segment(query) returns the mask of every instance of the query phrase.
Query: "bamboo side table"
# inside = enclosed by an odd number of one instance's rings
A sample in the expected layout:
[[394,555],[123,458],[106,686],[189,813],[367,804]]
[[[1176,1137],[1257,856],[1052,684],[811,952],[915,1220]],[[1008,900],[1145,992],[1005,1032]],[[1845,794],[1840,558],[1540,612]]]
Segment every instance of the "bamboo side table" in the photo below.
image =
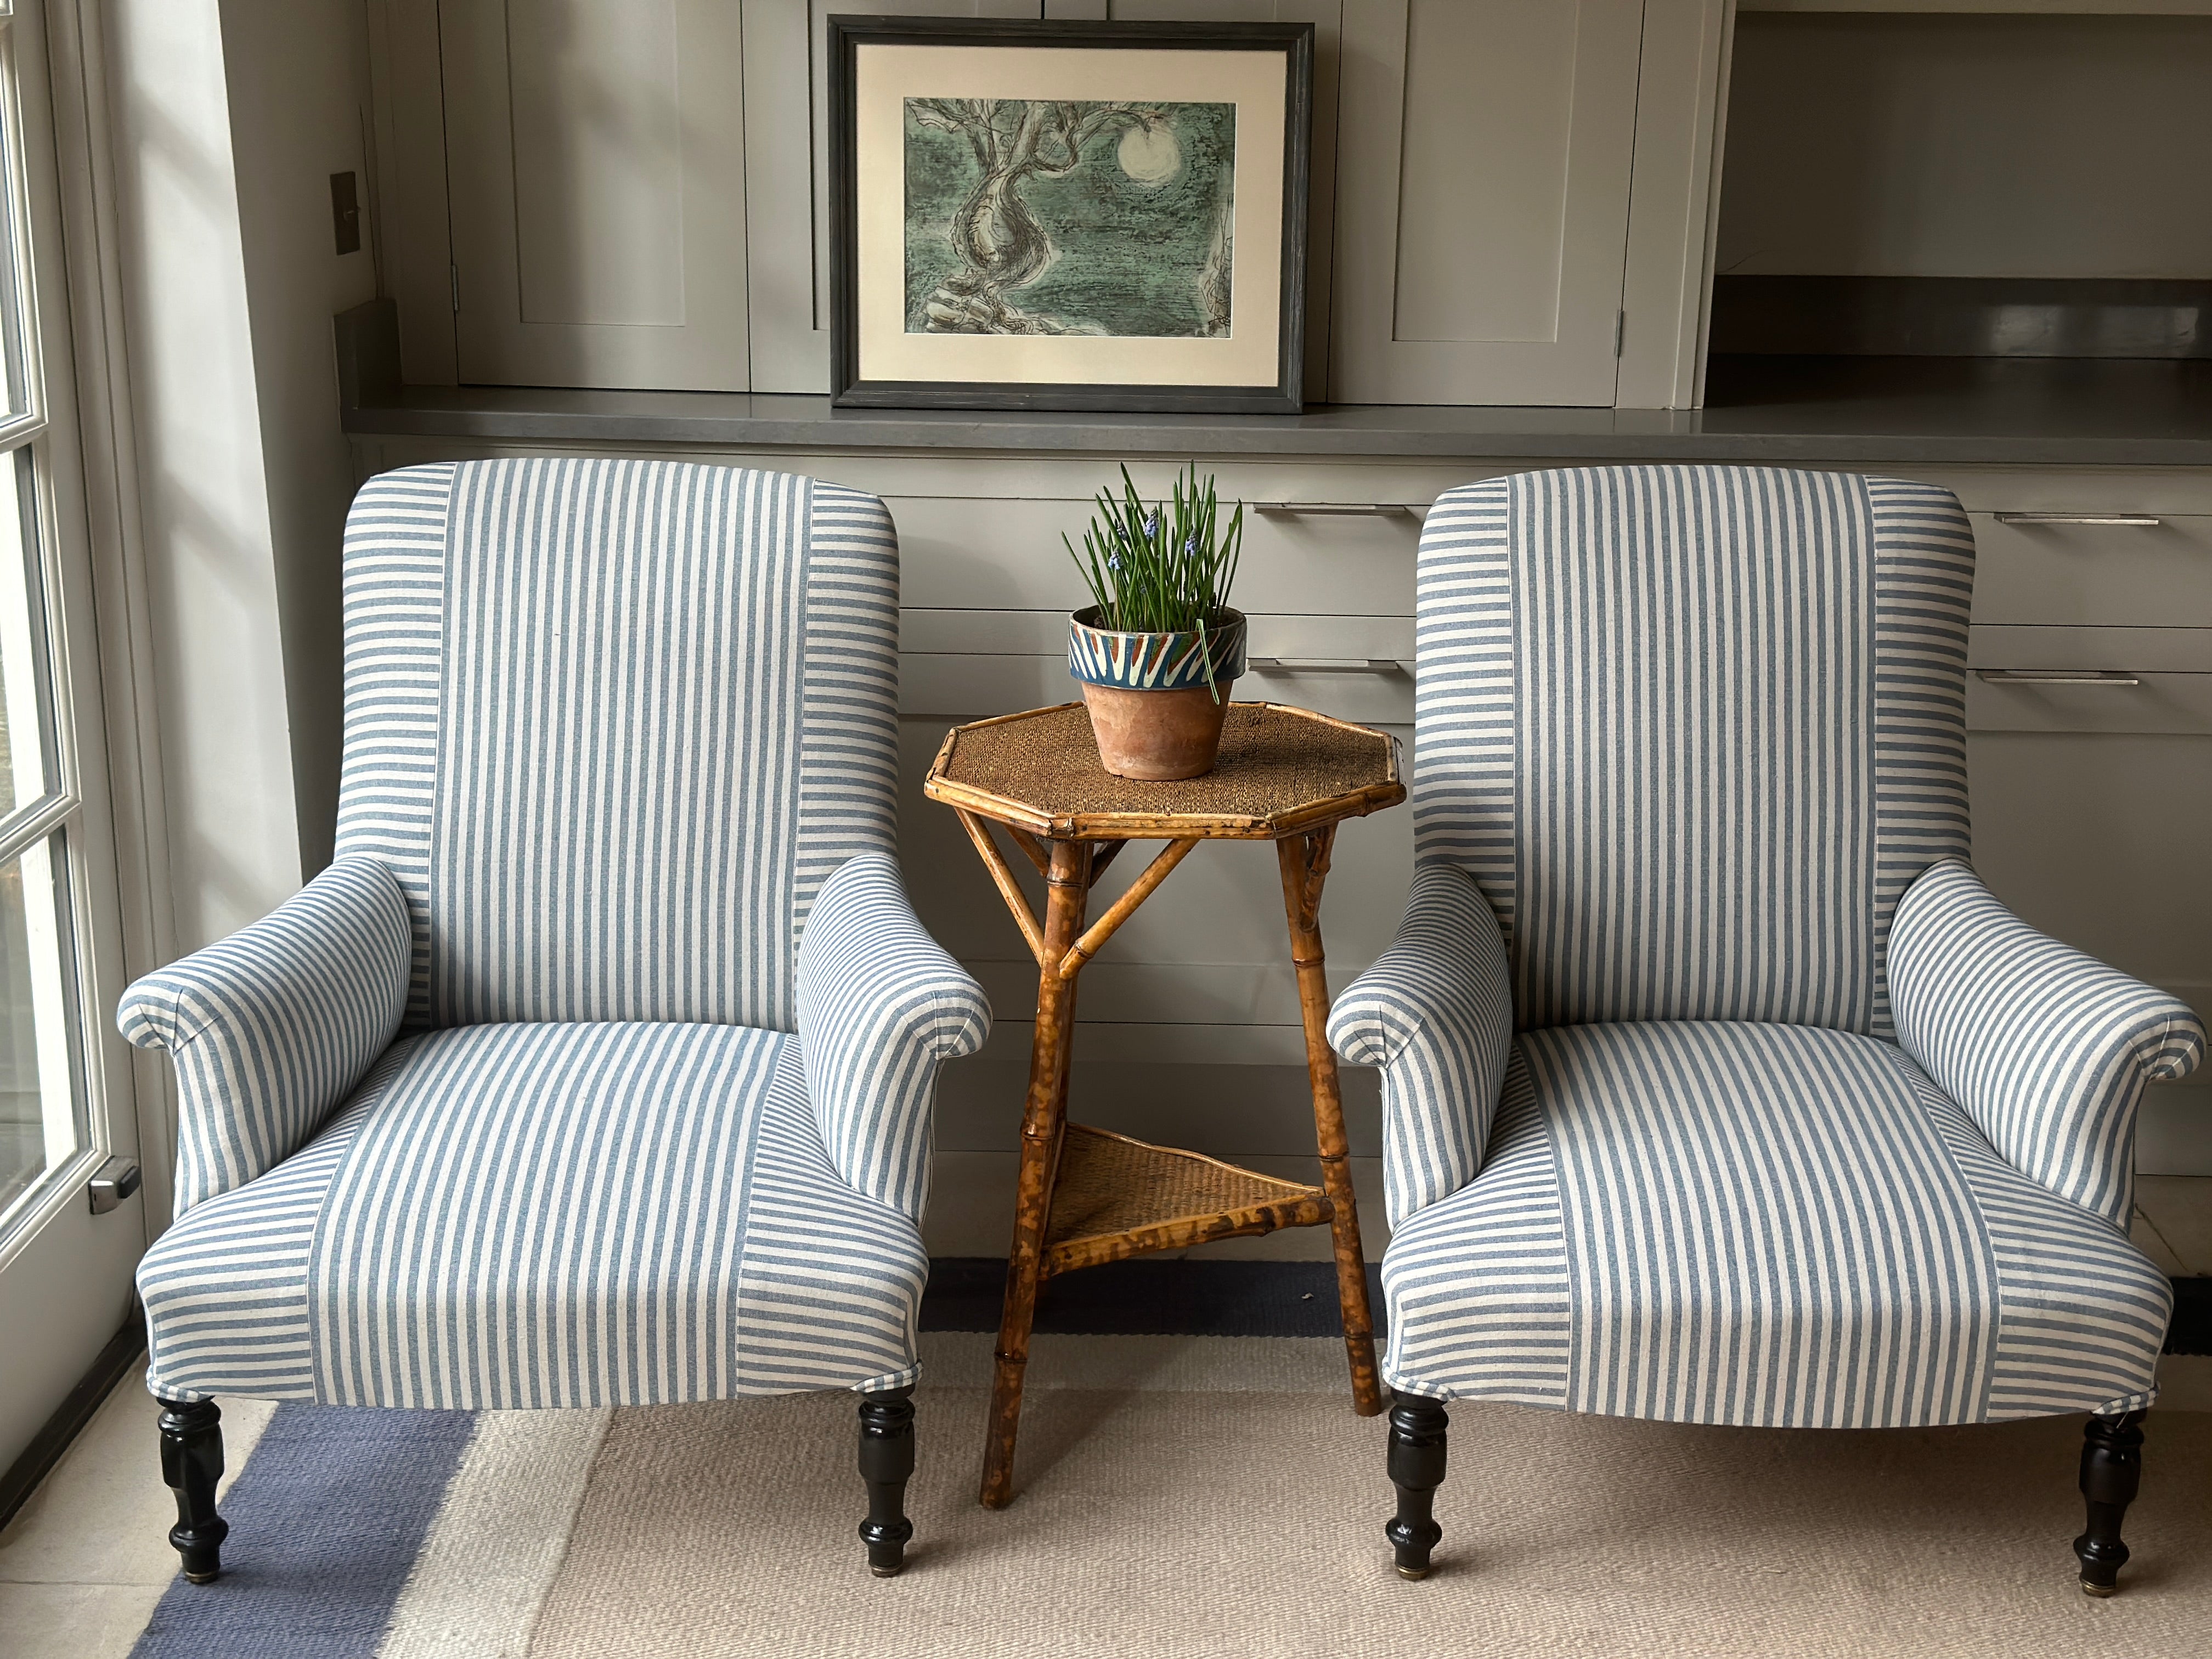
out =
[[[1023,1124],[1018,1191],[980,1498],[993,1509],[1011,1502],[1012,1466],[1030,1338],[1040,1281],[1054,1274],[1155,1251],[1290,1226],[1330,1224],[1356,1412],[1372,1416],[1383,1409],[1334,1056],[1324,1035],[1329,1004],[1318,914],[1337,823],[1403,801],[1394,738],[1309,711],[1257,702],[1231,706],[1217,768],[1201,778],[1166,783],[1121,779],[1102,769],[1085,707],[1077,702],[953,728],[933,763],[924,793],[954,807],[1040,966],[1038,1006]],[[1279,1181],[1194,1154],[1066,1121],[1077,978],[1082,968],[1201,840],[1270,840],[1277,842],[1311,1084],[1322,1186]],[[1085,929],[1089,890],[1127,842],[1153,839],[1168,842],[1127,890]],[[1036,918],[988,826],[995,821],[1047,880],[1046,915]]]

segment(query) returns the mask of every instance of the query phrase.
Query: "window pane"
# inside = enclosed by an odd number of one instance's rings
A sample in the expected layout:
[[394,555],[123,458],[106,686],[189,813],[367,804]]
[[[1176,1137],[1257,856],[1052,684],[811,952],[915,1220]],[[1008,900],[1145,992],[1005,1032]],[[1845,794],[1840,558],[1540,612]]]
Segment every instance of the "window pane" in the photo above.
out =
[[35,595],[19,486],[30,457],[27,448],[0,459],[0,817],[37,800],[48,792],[41,703],[42,655],[37,649]]
[[69,1035],[55,880],[58,837],[35,844],[0,868],[0,1213],[15,1206],[47,1171],[64,1163],[87,1143],[69,1062]]
[[[16,213],[20,166],[14,126],[4,106],[0,106],[0,409],[18,415],[28,408],[23,369],[25,356],[18,283],[20,227]],[[11,83],[15,75],[15,42],[8,0],[0,0],[0,60]]]

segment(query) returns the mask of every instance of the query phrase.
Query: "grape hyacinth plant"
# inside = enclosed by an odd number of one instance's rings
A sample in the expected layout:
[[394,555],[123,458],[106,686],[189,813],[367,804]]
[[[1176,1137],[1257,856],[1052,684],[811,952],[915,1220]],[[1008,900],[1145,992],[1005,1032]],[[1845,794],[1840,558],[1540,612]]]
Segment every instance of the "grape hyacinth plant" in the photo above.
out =
[[1197,632],[1209,690],[1220,702],[1206,635],[1227,603],[1241,551],[1244,506],[1240,501],[1223,526],[1213,476],[1200,482],[1194,461],[1174,480],[1170,500],[1148,505],[1142,501],[1124,465],[1121,471],[1124,490],[1119,497],[1109,490],[1099,493],[1097,514],[1085,532],[1085,550],[1079,554],[1063,532],[1063,541],[1091,590],[1101,619],[1097,626],[1116,632]]

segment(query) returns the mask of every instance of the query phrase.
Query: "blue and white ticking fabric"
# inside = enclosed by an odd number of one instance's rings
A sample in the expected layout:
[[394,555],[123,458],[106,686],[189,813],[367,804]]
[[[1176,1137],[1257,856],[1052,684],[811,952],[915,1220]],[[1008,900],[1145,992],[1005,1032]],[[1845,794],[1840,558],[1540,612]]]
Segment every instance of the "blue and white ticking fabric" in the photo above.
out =
[[897,560],[890,520],[872,497],[799,477],[672,463],[536,459],[428,465],[382,475],[363,488],[349,524],[346,554],[347,736],[337,844],[384,860],[410,893],[417,949],[410,1025],[504,1019],[695,1019],[791,1030],[796,943],[820,883],[855,853],[892,850],[895,836]]
[[1493,480],[1443,495],[1426,521],[1419,569],[1416,884],[1399,940],[1337,1003],[1330,1036],[1346,1060],[1383,1066],[1392,1383],[1413,1392],[1698,1422],[1851,1426],[1961,1422],[2142,1403],[2152,1392],[2170,1287],[2125,1237],[2135,1108],[2145,1081],[2183,1075],[2202,1054],[2203,1028],[2180,1004],[2033,933],[1987,896],[1965,864],[1964,653],[1973,559],[1969,526],[1948,494],[1922,483],[1755,468],[1656,467],[1558,471]]
[[1907,890],[1899,908],[1890,949],[1899,1042],[2008,1162],[2051,1190],[2125,1228],[2133,1207],[2132,1146],[2137,1107],[2147,1084],[2185,1076],[2201,1062],[2207,1042],[2203,1024],[2186,1005],[2037,933],[2007,910],[1962,862],[1947,861],[1928,869]]
[[1503,1398],[1589,1413],[1705,1423],[1834,1428],[1951,1424],[2146,1403],[2171,1309],[2171,1285],[2115,1228],[2011,1170],[1894,1045],[1854,1034],[1776,1024],[1669,1022],[1553,1027],[1517,1038],[1490,1160],[1474,1182],[1395,1231],[1382,1268],[1393,1341],[1385,1371],[1393,1386],[1440,1398]]
[[389,872],[373,859],[341,858],[275,912],[223,940],[136,982],[121,1000],[118,1029],[134,1045],[167,1051],[175,1065],[178,1087],[178,1146],[174,1189],[176,1213],[242,1186],[274,1168],[302,1145],[391,1043],[404,1008],[410,945],[404,897]]
[[[796,1039],[737,1027],[635,1024],[472,1025],[405,1038],[325,1133],[270,1176],[195,1210],[155,1243],[139,1274],[155,1343],[151,1376],[162,1394],[247,1394],[359,1406],[530,1407],[653,1403],[912,1380],[913,1331],[927,1263],[913,1220],[846,1185],[824,1153],[808,1105]],[[236,1272],[251,1280],[253,1313],[246,1319]]]
[[1447,493],[1429,514],[1420,556],[1415,812],[1419,861],[1455,863],[1475,877],[1504,928],[1522,1026],[1607,1019],[1704,1018],[1776,1020],[1887,1034],[1882,954],[1890,909],[1918,868],[1966,850],[1962,678],[1972,579],[1972,532],[1953,499],[1935,486],[1752,468],[1653,467],[1576,470],[1512,476]]
[[814,1121],[833,1164],[848,1184],[918,1221],[927,1201],[933,1091],[939,1060],[975,1052],[988,1035],[991,1012],[978,986],[929,936],[914,915],[890,858],[868,854],[848,861],[817,896],[799,957],[798,1019]]
[[1496,917],[1483,896],[1464,872],[1448,865],[1432,864],[1416,871],[1404,919],[1390,946],[1333,1010],[1327,1032],[1331,1046],[1348,1061],[1383,1068],[1385,1200],[1394,1225],[1459,1189],[1481,1168],[1512,1037],[1512,1006],[1505,951]]
[[185,1398],[228,1392],[362,1405],[506,1407],[650,1403],[911,1381],[925,1260],[919,1236],[937,1064],[981,1045],[989,1021],[980,988],[921,932],[894,867],[897,550],[880,503],[804,477],[665,463],[532,459],[416,467],[377,478],[359,496],[346,537],[347,732],[337,862],[269,919],[134,986],[120,1015],[126,1036],[176,1055],[185,1103],[177,1222],[141,1265],[156,1391]]

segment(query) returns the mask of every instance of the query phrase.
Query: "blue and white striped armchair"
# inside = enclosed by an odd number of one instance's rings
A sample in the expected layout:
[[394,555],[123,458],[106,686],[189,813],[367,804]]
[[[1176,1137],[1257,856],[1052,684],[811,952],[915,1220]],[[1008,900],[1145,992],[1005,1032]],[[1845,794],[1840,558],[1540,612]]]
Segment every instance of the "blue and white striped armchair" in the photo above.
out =
[[1836,1428],[1966,1424],[2087,1410],[2082,1588],[2113,1591],[2172,1287],[2129,1241],[2135,1115],[2144,1085],[2190,1072],[2206,1036],[2186,1006],[2033,932],[1986,892],[1968,863],[1963,672],[1974,550],[1969,524],[1949,494],[1926,484],[1814,472],[1687,466],[1556,471],[1497,479],[1447,493],[1428,517],[1419,554],[1415,882],[1396,941],[1334,1006],[1328,1034],[1345,1060],[1382,1067],[1390,1243],[1385,1259],[1396,1565],[1408,1577],[1429,1571],[1449,1401],[1495,1401],[1676,1422]]
[[171,1054],[179,1096],[175,1220],[138,1271],[185,1576],[204,1582],[220,1570],[218,1394],[361,1406],[467,1408],[595,1407],[848,1388],[860,1391],[868,1562],[882,1576],[902,1564],[918,1309],[928,1265],[920,1237],[938,1062],[978,1048],[990,1020],[983,994],[915,921],[894,865],[898,553],[879,501],[798,476],[654,462],[532,459],[418,466],[383,475],[361,490],[345,532],[345,749],[335,863],[267,918],[135,984],[118,1016],[131,1041]]

